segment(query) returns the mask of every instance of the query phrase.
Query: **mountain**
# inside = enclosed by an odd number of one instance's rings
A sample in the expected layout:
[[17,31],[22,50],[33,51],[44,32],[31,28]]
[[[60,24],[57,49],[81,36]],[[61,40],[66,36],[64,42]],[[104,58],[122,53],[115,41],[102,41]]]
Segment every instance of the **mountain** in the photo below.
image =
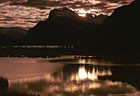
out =
[[27,31],[21,28],[13,27],[0,27],[0,46],[5,45],[19,44],[22,37],[23,38],[24,37],[27,32]]
[[0,33],[3,34],[12,39],[18,40],[24,37],[27,32],[28,31],[21,28],[15,27],[0,27]]
[[98,50],[139,50],[140,48],[140,44],[139,46],[140,41],[139,36],[140,29],[139,28],[140,14],[139,16],[140,0],[136,0],[131,3],[131,4],[120,7],[114,10],[114,11],[111,16],[106,17],[108,16],[101,15],[93,17],[91,14],[87,14],[85,18],[79,16],[73,11],[69,9],[65,8],[61,8],[52,10],[49,15],[49,18],[44,21],[40,21],[37,25],[30,29],[28,31],[25,37],[25,38],[21,40],[26,44],[73,44],[79,47],[83,48],[83,46],[86,48],[93,47]]
[[0,46],[3,45],[10,45],[11,43],[12,41],[13,43],[13,40],[5,35],[6,34],[1,34],[0,32]]
[[101,14],[97,16],[95,14],[95,17],[91,20],[96,24],[102,24],[102,22],[109,16]]
[[101,25],[99,30],[101,38],[102,38],[99,43],[103,45],[99,47],[102,47],[107,49],[120,50],[139,50],[140,46],[140,44],[139,46],[140,40],[139,36],[140,30],[139,26],[140,20],[140,16],[139,12],[140,6],[140,0],[135,0],[129,5],[123,6],[116,9],[115,10],[112,15],[105,19]]
[[[87,45],[91,46],[91,44],[87,43],[93,39],[93,37],[96,38],[96,32],[93,32],[97,29],[98,25],[98,24],[95,23],[94,20],[93,16],[90,14],[86,14],[86,17],[84,18],[79,16],[73,11],[69,9],[65,8],[61,8],[59,9],[55,9],[50,12],[49,17],[49,18],[44,21],[40,21],[36,26],[30,29],[29,30],[26,36],[24,41],[25,41],[32,44],[68,44],[83,45]],[[94,42],[93,40],[92,42]]]

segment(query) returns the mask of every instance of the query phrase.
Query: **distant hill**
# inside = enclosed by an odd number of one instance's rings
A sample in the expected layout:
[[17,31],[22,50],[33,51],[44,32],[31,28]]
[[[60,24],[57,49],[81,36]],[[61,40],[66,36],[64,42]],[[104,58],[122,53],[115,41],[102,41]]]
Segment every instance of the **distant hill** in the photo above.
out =
[[27,35],[27,30],[21,28],[15,27],[0,27],[0,33],[5,35],[10,38],[17,40],[18,40],[24,37],[25,35],[26,33]]
[[8,45],[19,44],[21,39],[24,37],[27,32],[28,31],[21,28],[13,27],[0,27],[0,46],[4,45]]
[[3,45],[10,45],[11,43],[12,41],[13,43],[13,40],[5,35],[0,33],[0,46]]

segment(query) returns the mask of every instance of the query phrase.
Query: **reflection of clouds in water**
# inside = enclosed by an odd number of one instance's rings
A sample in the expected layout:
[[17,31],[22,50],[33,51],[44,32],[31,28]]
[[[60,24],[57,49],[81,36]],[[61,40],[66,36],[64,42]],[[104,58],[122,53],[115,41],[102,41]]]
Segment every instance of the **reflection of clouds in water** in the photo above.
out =
[[113,82],[108,80],[106,81],[90,81],[74,82],[60,82],[62,83],[54,82],[50,82],[43,80],[39,80],[41,81],[29,82],[28,82],[20,84],[15,84],[10,88],[17,88],[17,92],[19,90],[26,90],[27,93],[40,94],[42,96],[50,95],[51,96],[59,96],[61,93],[61,96],[74,96],[72,95],[81,96],[90,96],[88,95],[103,96],[110,95],[112,96],[114,93],[114,95],[123,94],[127,94],[131,96],[135,94],[135,96],[139,96],[136,94],[139,94],[140,95],[136,89],[132,86],[126,83],[118,82]]
[[[80,61],[82,63],[78,64],[75,64],[79,61],[74,61],[74,64],[73,64],[65,65],[65,63],[72,63],[70,58],[74,58],[74,56],[67,56],[69,57],[65,57],[49,58],[35,58],[37,59],[29,58],[1,58],[0,60],[0,64],[1,72],[4,68],[1,66],[7,66],[5,65],[10,64],[10,66],[16,66],[15,68],[19,70],[13,70],[17,73],[16,74],[23,75],[25,74],[20,74],[20,71],[21,71],[25,72],[25,68],[27,72],[28,67],[30,67],[29,72],[20,78],[14,77],[15,78],[9,80],[10,84],[10,86],[9,90],[21,91],[26,93],[33,94],[40,94],[40,96],[80,96],[78,95],[85,96],[108,96],[114,94],[116,95],[121,94],[130,94],[127,96],[139,96],[138,90],[134,86],[130,85],[131,83],[128,84],[124,82],[120,82],[124,80],[122,80],[114,82],[115,81],[107,80],[101,80],[99,77],[113,76],[113,71],[111,72],[112,67],[108,66],[100,65],[99,66],[97,62],[95,65],[88,64],[84,64],[88,62],[92,64],[92,60],[89,59],[79,59],[85,61]],[[126,73],[127,72],[129,76],[130,71],[129,73],[128,71],[130,70],[124,71],[124,68],[115,66],[116,71],[119,73],[119,76],[123,76],[126,79],[124,74],[120,74],[118,69],[122,68],[122,72]],[[133,69],[134,74],[140,72],[136,70],[134,68],[130,66],[130,69]],[[28,73],[34,70],[35,70],[36,74],[34,75]],[[52,63],[48,60],[54,60]],[[90,56],[89,58],[95,58],[91,56]],[[11,74],[13,71],[10,69],[7,70],[11,70]],[[81,58],[87,58],[82,56]],[[14,64],[18,62],[18,65]],[[6,70],[9,67],[5,67]],[[30,96],[28,95],[23,95],[26,96]],[[37,73],[42,72],[39,74]],[[6,72],[8,72],[7,71],[3,71]],[[32,76],[27,76],[30,75]]]
[[26,28],[33,27],[38,21],[43,20],[47,18],[50,10],[55,9],[53,8],[67,7],[75,11],[80,14],[82,14],[80,10],[85,10],[86,13],[97,14],[95,15],[103,14],[110,15],[113,11],[116,8],[125,4],[127,4],[133,1],[134,0],[62,0],[64,1],[60,0],[3,0],[1,1],[0,2],[0,26],[10,27],[19,26],[17,27],[22,27]]
[[25,81],[32,80],[32,78],[28,78],[31,77],[35,77],[34,79],[37,79],[41,77],[39,76],[42,76],[47,73],[53,73],[62,68],[64,64],[54,63],[53,64],[48,62],[47,58],[43,59],[45,58],[39,58],[33,59],[35,58],[0,58],[0,76],[6,77],[9,80],[13,80],[17,81],[18,80],[14,80],[18,78],[22,83],[23,79],[22,81],[23,77]]
[[[64,67],[65,70],[58,71],[56,74],[51,74],[45,75],[41,77],[35,78],[30,78],[29,82],[28,79],[25,79],[26,82],[23,81],[22,83],[15,83],[11,84],[11,88],[17,88],[17,90],[27,90],[25,91],[31,93],[35,94],[39,94],[42,96],[50,95],[51,96],[73,96],[87,96],[92,95],[99,96],[103,96],[115,94],[129,94],[130,96],[137,93],[138,92],[136,88],[126,83],[120,82],[114,82],[110,80],[98,80],[98,75],[99,76],[108,76],[113,75],[109,72],[111,71],[107,68],[104,69],[104,67],[98,66],[95,67],[86,65],[69,65]],[[89,78],[90,76],[88,75],[92,75],[97,78]],[[32,80],[32,79],[36,79],[37,80]],[[67,69],[68,67],[69,69],[69,70]],[[69,71],[72,70],[72,72]],[[72,69],[75,68],[77,69]],[[136,96],[138,96],[137,94]],[[71,66],[73,67],[70,67]]]

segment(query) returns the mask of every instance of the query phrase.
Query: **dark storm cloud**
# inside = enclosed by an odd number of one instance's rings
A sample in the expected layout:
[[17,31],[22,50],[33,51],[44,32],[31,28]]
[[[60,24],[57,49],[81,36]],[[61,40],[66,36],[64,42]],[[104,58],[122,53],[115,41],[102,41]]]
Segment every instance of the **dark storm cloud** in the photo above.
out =
[[[104,2],[108,2],[117,3],[125,0],[102,0],[103,3]],[[100,1],[101,1],[101,0],[97,0]]]
[[0,4],[1,3],[8,1],[9,0],[0,0]]
[[[33,7],[42,8],[40,9],[48,7],[52,7],[56,6],[55,7],[59,6],[64,7],[68,6],[69,8],[69,6],[75,8],[79,7],[83,8],[82,7],[86,8],[87,6],[87,8],[92,7],[90,8],[95,7],[100,7],[98,8],[105,6],[107,6],[108,3],[106,2],[112,3],[125,4],[128,2],[126,1],[131,1],[133,0],[26,0],[28,1],[24,0],[5,0],[8,1],[12,1],[11,4],[12,5],[20,5]],[[90,3],[93,1],[95,3]],[[96,3],[98,1],[101,3]]]
[[[48,15],[52,9],[56,8],[60,8],[65,7],[69,8],[79,14],[87,12],[93,15],[101,15],[99,14],[110,15],[114,10],[114,9],[125,4],[128,4],[134,0],[0,0],[0,26],[8,27],[11,26],[18,26],[26,28],[33,27],[36,23],[37,22],[41,20],[46,20],[44,19],[48,18]],[[20,24],[18,23],[16,22],[20,22]]]
[[14,2],[25,2],[27,0],[0,0],[0,3],[7,2],[7,1]]
[[5,2],[9,1],[9,4],[12,5],[20,5],[28,7],[33,7],[41,9],[45,9],[46,11],[46,9],[50,10],[55,8],[66,7],[72,9],[80,9],[89,10],[94,9],[99,11],[97,12],[96,10],[95,15],[96,13],[100,14],[104,14],[108,15],[112,13],[114,9],[125,4],[129,4],[127,3],[134,1],[132,0],[1,0],[0,2]]
[[127,2],[131,2],[135,0],[97,0],[95,1],[107,2],[114,3],[127,4]]
[[60,1],[56,1],[42,0],[29,0],[26,2],[21,2],[23,3],[19,2],[12,2],[9,4],[14,5],[20,5],[32,7],[36,7],[42,9],[46,9],[44,8],[49,7],[60,6],[62,2]]

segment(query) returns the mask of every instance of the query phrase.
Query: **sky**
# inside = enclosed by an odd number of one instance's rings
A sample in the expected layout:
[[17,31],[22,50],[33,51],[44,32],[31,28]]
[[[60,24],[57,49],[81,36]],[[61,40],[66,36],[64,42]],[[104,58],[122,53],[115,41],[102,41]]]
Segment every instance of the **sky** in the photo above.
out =
[[44,20],[49,17],[48,16],[49,12],[55,8],[59,8],[66,7],[76,12],[79,16],[83,16],[87,13],[89,13],[93,15],[98,15],[102,14],[107,15],[111,15],[115,8],[131,3],[134,0],[0,0],[0,27],[21,27],[25,29],[28,29],[34,26],[41,20]]

